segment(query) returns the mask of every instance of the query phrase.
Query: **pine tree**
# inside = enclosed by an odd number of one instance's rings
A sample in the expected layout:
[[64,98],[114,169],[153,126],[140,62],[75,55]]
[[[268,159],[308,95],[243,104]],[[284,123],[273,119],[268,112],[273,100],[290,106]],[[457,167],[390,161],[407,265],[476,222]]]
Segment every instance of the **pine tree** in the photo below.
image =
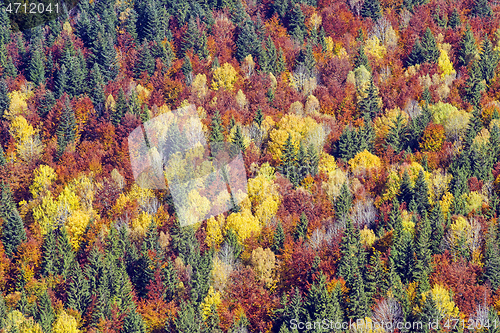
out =
[[264,119],[262,111],[262,109],[260,108],[258,109],[257,110],[253,121],[260,127]]
[[240,125],[236,125],[236,128],[233,142],[242,152],[243,153],[245,152],[245,148],[243,134],[242,134]]
[[193,18],[189,20],[188,24],[187,29],[183,37],[181,45],[181,55],[185,55],[188,50],[193,49],[195,52],[195,45],[197,44],[198,40],[200,37],[200,33],[196,24],[196,22],[194,18]]
[[366,0],[363,4],[360,13],[363,17],[369,17],[375,20],[379,19],[381,16],[380,0]]
[[90,73],[89,87],[91,87],[90,92],[90,96],[94,105],[94,107],[98,113],[99,116],[102,116],[103,114],[106,98],[104,90],[103,79],[98,65],[95,63]]
[[346,126],[343,131],[336,145],[336,157],[340,158],[346,161],[352,159],[356,155],[357,151],[358,140],[356,131],[349,127],[351,126]]
[[419,39],[417,39],[414,44],[411,52],[406,62],[407,62],[407,66],[411,66],[419,64],[425,62],[425,50],[422,46]]
[[288,31],[290,32],[290,36],[296,40],[301,44],[304,40],[304,38],[306,33],[305,18],[304,14],[299,4],[295,4],[290,14],[289,24]]
[[297,183],[296,166],[296,162],[297,158],[295,148],[291,140],[291,134],[289,134],[284,146],[282,154],[281,173],[290,180],[291,183],[295,186]]
[[428,273],[429,275],[428,267],[430,266],[432,257],[432,252],[430,248],[431,226],[430,222],[425,214],[418,223],[414,214],[414,222],[416,222],[416,226],[418,231],[416,245],[416,258],[415,265],[413,273],[414,281],[418,281],[421,285],[422,291],[428,291],[425,289],[430,289],[430,285],[428,285]]
[[309,166],[309,171],[312,177],[317,176],[318,172],[319,162],[320,157],[317,151],[312,144],[310,144],[307,150],[307,154],[310,165]]
[[497,68],[499,58],[498,57],[498,52],[494,50],[491,41],[486,37],[483,42],[481,48],[479,66],[482,73],[482,78],[487,81],[485,82],[489,85],[495,74],[496,66]]
[[302,238],[303,239],[305,239],[307,235],[307,231],[309,222],[307,217],[303,211],[300,217],[300,220],[296,227],[295,234],[295,239],[298,240]]
[[156,5],[156,1],[147,1],[144,7],[144,17],[140,19],[143,22],[142,37],[149,41],[153,40],[157,37],[160,30],[160,26],[159,9]]
[[303,68],[305,74],[309,77],[313,75],[316,64],[316,61],[313,54],[312,47],[310,43],[307,43],[306,48],[300,51],[300,52],[296,60],[296,68]]
[[402,113],[399,113],[396,118],[395,121],[390,124],[389,129],[385,141],[387,147],[391,147],[397,153],[401,152],[406,148],[408,141],[409,135],[407,127],[403,122],[403,118]]
[[429,27],[427,27],[427,28],[422,39],[422,47],[424,51],[424,54],[425,62],[437,63],[440,53],[435,40],[434,36],[431,31]]
[[452,29],[456,29],[455,28],[460,26],[461,25],[461,21],[460,16],[456,7],[454,9],[451,16],[449,20],[449,24]]
[[95,49],[94,55],[100,55],[96,56],[95,60],[98,64],[100,68],[101,72],[106,83],[115,78],[118,73],[119,68],[116,59],[116,51],[111,37],[105,36],[100,35],[97,39],[96,51]]
[[76,133],[76,121],[74,112],[69,103],[69,99],[70,98],[66,97],[59,125],[56,131],[57,139],[57,158],[60,158],[68,144],[74,141]]
[[134,69],[136,77],[137,78],[144,74],[142,73],[146,73],[150,76],[153,75],[155,68],[155,61],[151,54],[149,46],[147,43],[143,43],[139,53],[139,57],[137,67],[136,65]]
[[128,103],[126,99],[125,94],[122,88],[120,88],[117,99],[116,103],[115,108],[111,115],[111,121],[113,125],[117,126],[120,124],[123,117],[126,113],[128,110]]
[[39,85],[41,83],[45,80],[45,68],[44,63],[40,49],[42,47],[33,45],[34,49],[31,53],[31,56],[29,68],[29,78],[35,85]]
[[189,57],[185,55],[183,64],[181,68],[181,69],[184,75],[186,82],[187,85],[191,85],[193,78],[193,71],[191,61]]
[[274,1],[271,3],[271,7],[274,13],[277,13],[282,19],[285,18],[287,11],[288,13],[289,4],[289,0],[276,0],[278,1]]
[[55,321],[55,315],[48,292],[49,291],[45,290],[40,297],[37,303],[37,312],[36,316],[37,321],[40,325],[44,333],[45,332],[51,332],[53,322]]
[[68,68],[67,93],[71,96],[76,96],[80,94],[85,92],[85,87],[84,83],[86,76],[81,65],[78,57],[73,56],[69,59]]
[[71,245],[69,242],[69,236],[65,226],[59,227],[59,233],[57,241],[57,255],[56,268],[58,273],[66,279],[73,267],[74,262],[75,258],[75,254]]
[[474,6],[472,12],[475,16],[485,17],[489,17],[493,15],[493,12],[490,5],[488,0],[476,0],[474,4]]
[[275,45],[270,35],[266,41],[266,52],[267,64],[265,72],[277,73],[276,69],[278,57],[277,50]]
[[146,330],[142,316],[134,309],[125,317],[123,324],[123,327],[121,331],[121,333],[146,333]]
[[474,57],[476,53],[476,48],[475,44],[476,42],[473,33],[472,33],[470,25],[467,25],[467,29],[464,34],[460,42],[460,47],[458,53],[459,66],[468,66],[470,62]]
[[411,181],[408,172],[405,170],[403,174],[402,182],[400,186],[400,189],[399,200],[402,201],[406,202],[408,205],[414,196],[414,189],[412,185],[411,186]]
[[61,67],[56,79],[54,89],[55,87],[56,96],[59,97],[65,92],[67,91],[68,87],[68,80],[69,80],[68,76],[68,72],[66,66],[63,64]]
[[492,290],[496,290],[500,285],[500,251],[498,245],[498,226],[494,225],[489,228],[488,232],[485,237],[486,238],[485,255],[485,266],[484,275],[487,280],[491,283]]
[[250,54],[255,59],[257,59],[260,53],[260,46],[253,22],[250,20],[246,20],[243,24],[237,38],[236,43],[236,56],[237,60],[241,62],[244,58]]
[[402,228],[402,219],[400,210],[400,206],[397,198],[394,198],[392,202],[392,206],[389,215],[389,219],[387,223],[387,226],[389,230],[395,230],[395,232],[399,232]]
[[55,237],[54,230],[49,230],[45,236],[43,240],[42,251],[43,255],[42,256],[42,274],[45,276],[56,275],[56,267],[55,267],[57,259],[57,242]]
[[466,81],[465,85],[465,89],[466,95],[464,96],[467,101],[476,107],[478,106],[482,96],[481,93],[484,89],[484,85],[482,81],[482,75],[480,65],[477,61],[472,64],[471,70],[470,68],[469,73],[469,77]]
[[222,124],[222,122],[219,111],[217,110],[216,110],[212,118],[211,127],[210,138],[209,136],[211,144],[215,144],[222,143],[224,140],[224,128]]
[[371,67],[369,64],[368,58],[367,57],[364,51],[364,46],[360,46],[359,49],[358,53],[355,58],[354,63],[354,68],[358,68],[362,66],[364,66],[370,73],[371,71]]
[[91,293],[88,281],[85,277],[80,265],[76,263],[73,268],[70,275],[71,276],[70,281],[68,288],[67,299],[67,303],[68,307],[76,310],[84,314],[91,300]]
[[7,85],[5,81],[6,80],[0,80],[0,118],[2,118],[5,111],[5,110],[9,109],[10,103],[10,98],[8,94],[9,93]]
[[16,207],[16,204],[13,199],[10,187],[3,182],[0,187],[1,189],[0,208],[0,216],[3,220],[1,238],[6,254],[11,258],[16,254],[17,248],[22,242],[26,240],[26,233],[24,229],[24,224]]
[[6,166],[7,162],[4,151],[2,146],[0,144],[0,167]]
[[5,300],[2,293],[0,293],[0,329],[2,329],[4,328],[7,317],[7,308],[5,302]]
[[370,304],[371,305],[375,296],[380,288],[381,292],[384,289],[381,282],[385,280],[385,274],[380,251],[375,250],[370,258],[369,264],[366,275],[366,294]]
[[444,226],[445,222],[444,215],[441,208],[441,206],[438,202],[434,207],[431,213],[430,217],[432,233],[431,234],[431,244],[430,249],[433,254],[437,254],[441,253],[441,243],[443,239],[444,233]]
[[281,47],[279,49],[275,72],[275,74],[279,74],[286,70],[287,68],[287,64],[286,59],[284,55],[284,53]]
[[413,237],[410,231],[406,230],[402,230],[398,232],[394,239],[394,245],[392,246],[390,255],[394,263],[395,270],[404,284],[410,281],[413,274],[414,264],[414,258],[413,254],[414,250],[414,242]]
[[339,220],[347,216],[350,210],[352,203],[352,196],[349,189],[347,182],[344,182],[344,183],[341,188],[339,197],[337,199],[335,203],[335,214],[337,218]]
[[359,110],[363,115],[365,119],[372,119],[376,117],[381,111],[379,105],[380,100],[377,89],[374,83],[373,77],[370,78],[370,84],[365,93],[366,97],[363,98],[359,103]]
[[427,182],[425,178],[424,172],[420,169],[414,188],[414,196],[417,206],[417,210],[421,216],[428,213],[427,212],[430,206],[428,198],[428,187]]

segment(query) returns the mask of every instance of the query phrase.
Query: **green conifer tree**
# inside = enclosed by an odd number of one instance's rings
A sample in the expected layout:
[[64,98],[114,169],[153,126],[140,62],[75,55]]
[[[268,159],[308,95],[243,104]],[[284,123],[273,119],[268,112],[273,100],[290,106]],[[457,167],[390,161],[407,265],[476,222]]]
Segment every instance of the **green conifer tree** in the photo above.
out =
[[122,88],[120,88],[117,99],[116,103],[115,108],[111,115],[111,121],[113,125],[117,126],[120,124],[123,117],[127,112],[128,110],[128,103],[126,99],[125,94]]
[[191,61],[189,57],[185,55],[183,64],[181,68],[181,69],[184,75],[186,82],[187,85],[191,85],[193,78],[193,71]]
[[363,17],[369,17],[375,20],[379,19],[381,16],[380,0],[366,0],[363,4],[360,13]]
[[278,221],[276,229],[274,234],[272,247],[270,248],[276,253],[278,253],[283,249],[284,245],[285,238],[285,234],[284,230],[280,221]]
[[90,73],[89,87],[91,87],[90,92],[90,96],[94,105],[94,107],[98,113],[99,117],[103,115],[106,98],[104,90],[103,79],[98,65],[95,63]]
[[485,252],[485,266],[484,273],[485,279],[489,281],[493,290],[497,290],[500,285],[500,251],[498,245],[498,226],[494,225],[489,228],[488,232],[485,237],[486,241]]
[[366,96],[360,101],[358,106],[360,111],[363,115],[365,119],[372,119],[376,117],[381,111],[379,105],[380,99],[378,95],[378,91],[374,83],[373,77],[371,77],[369,86],[365,92]]
[[301,44],[304,41],[305,33],[306,35],[305,17],[303,12],[299,4],[295,4],[292,9],[290,13],[289,24],[288,31],[290,32],[290,36],[296,40]]
[[386,147],[391,147],[397,153],[398,153],[406,149],[409,137],[409,132],[407,126],[403,123],[404,119],[401,112],[396,117],[395,121],[390,124],[388,133],[387,133],[385,141]]
[[457,8],[454,8],[449,20],[449,24],[452,29],[454,29],[460,26],[461,25],[461,21],[460,16],[458,12]]
[[475,45],[476,41],[472,32],[470,25],[467,25],[467,29],[464,34],[460,42],[460,47],[458,53],[459,66],[468,66],[470,62],[474,57],[477,51]]
[[35,85],[39,85],[41,83],[45,80],[45,68],[44,61],[42,57],[42,52],[40,51],[40,47],[34,46],[34,50],[32,50],[31,55],[29,69],[29,80],[33,82]]
[[484,89],[484,85],[482,81],[482,75],[480,65],[477,61],[472,64],[471,70],[470,68],[469,73],[469,77],[466,81],[465,85],[465,89],[466,95],[464,96],[466,101],[467,101],[476,107],[479,105],[482,96],[481,93]]
[[243,153],[245,152],[245,148],[243,134],[242,134],[240,125],[236,125],[236,128],[233,142],[242,152]]
[[427,213],[430,205],[428,198],[428,187],[427,182],[425,178],[424,172],[420,169],[414,188],[414,197],[417,205],[417,209],[418,213],[422,216]]
[[495,74],[496,69],[499,61],[498,52],[494,50],[491,41],[486,37],[483,42],[481,48],[479,66],[482,73],[482,77],[486,82],[489,85]]
[[340,194],[335,203],[335,214],[337,218],[339,220],[347,216],[350,210],[352,203],[352,196],[349,189],[347,182],[344,182],[344,183],[341,188]]
[[298,240],[301,238],[304,239],[307,237],[307,231],[309,222],[307,217],[303,211],[300,217],[300,220],[296,227],[295,234],[295,239]]
[[24,224],[16,207],[16,204],[13,199],[10,187],[4,183],[1,184],[0,212],[0,216],[3,220],[1,238],[6,254],[11,258],[16,254],[17,248],[22,242],[26,240],[26,233],[24,229]]
[[414,44],[411,52],[408,57],[407,62],[407,66],[411,66],[419,64],[425,62],[425,50],[422,46],[419,39],[417,39]]
[[424,51],[425,62],[437,63],[440,53],[435,40],[434,36],[431,31],[429,27],[427,27],[427,28],[422,39],[422,47]]
[[237,60],[241,62],[248,54],[252,55],[254,59],[258,59],[260,52],[260,44],[258,41],[258,37],[255,31],[255,27],[252,21],[248,19],[243,24],[237,38],[236,43],[236,56]]
[[136,67],[134,69],[136,77],[139,78],[143,73],[147,73],[150,77],[154,72],[155,68],[155,61],[151,54],[149,46],[147,43],[143,43],[140,49],[138,63]]
[[42,251],[42,274],[45,276],[54,275],[58,272],[56,272],[56,267],[55,267],[57,259],[57,242],[55,237],[54,230],[50,230],[45,236],[43,240]]
[[123,323],[123,327],[121,331],[121,333],[146,333],[146,330],[144,322],[142,317],[134,308],[125,318]]
[[76,133],[76,121],[74,112],[69,102],[69,98],[66,97],[59,125],[56,131],[57,139],[57,158],[60,158],[68,144],[74,141]]
[[264,118],[261,107],[258,109],[257,110],[254,118],[254,122],[260,127],[264,119]]
[[37,321],[40,325],[44,333],[45,332],[52,332],[52,325],[55,320],[55,315],[49,295],[46,289],[41,295],[37,303]]
[[293,144],[291,140],[291,133],[287,139],[283,148],[282,156],[281,171],[282,174],[289,179],[292,184],[296,185],[297,183],[296,167],[297,155],[295,150],[295,146]]
[[284,53],[281,47],[279,49],[277,61],[276,65],[275,74],[279,74],[286,70],[287,68],[287,64],[286,59],[284,55]]
[[54,89],[55,87],[56,96],[59,97],[65,92],[67,91],[69,78],[68,77],[68,71],[64,63],[61,67],[56,79]]
[[493,12],[490,5],[488,0],[477,0],[474,2],[474,6],[472,12],[475,16],[485,17],[489,17],[493,15]]
[[70,280],[68,288],[67,297],[67,306],[84,314],[91,300],[90,286],[79,264],[76,262],[71,271],[70,276]]
[[410,178],[408,172],[405,170],[403,174],[402,182],[400,186],[399,199],[401,201],[405,201],[408,205],[413,198],[414,196],[414,187],[412,186]]
[[8,94],[9,93],[7,85],[5,81],[6,80],[0,80],[0,118],[2,118],[5,111],[9,109],[10,103],[10,98]]
[[371,67],[369,64],[368,58],[365,53],[364,50],[364,46],[360,46],[357,54],[354,61],[354,67],[357,68],[364,66],[370,73],[371,71]]

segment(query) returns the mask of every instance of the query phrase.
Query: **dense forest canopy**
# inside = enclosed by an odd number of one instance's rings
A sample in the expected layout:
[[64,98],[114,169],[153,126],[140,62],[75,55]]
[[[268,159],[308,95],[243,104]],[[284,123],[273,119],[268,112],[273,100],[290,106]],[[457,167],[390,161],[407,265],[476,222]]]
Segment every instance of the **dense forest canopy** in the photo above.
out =
[[[328,320],[328,326],[314,327],[313,332],[347,332],[342,323],[359,320],[382,323],[425,323],[421,328],[396,327],[397,332],[457,331],[500,331],[500,229],[498,223],[500,184],[500,81],[497,68],[500,57],[500,5],[488,0],[81,0],[53,20],[38,21],[14,16],[1,7],[0,25],[0,332],[303,332],[307,324]],[[171,151],[176,168],[163,171],[166,179],[188,180],[190,173],[207,175],[217,160],[214,153],[230,144],[241,152],[241,168],[232,168],[195,189],[146,186],[134,176],[129,136],[134,131],[187,106],[196,114],[206,147],[178,156]],[[168,129],[165,140],[174,146],[185,140],[182,124]],[[221,179],[230,185],[234,178],[247,180],[231,196],[216,186]],[[176,194],[190,204],[182,216],[176,207]],[[371,332],[392,331],[386,325]],[[359,325],[348,329],[370,332]]]

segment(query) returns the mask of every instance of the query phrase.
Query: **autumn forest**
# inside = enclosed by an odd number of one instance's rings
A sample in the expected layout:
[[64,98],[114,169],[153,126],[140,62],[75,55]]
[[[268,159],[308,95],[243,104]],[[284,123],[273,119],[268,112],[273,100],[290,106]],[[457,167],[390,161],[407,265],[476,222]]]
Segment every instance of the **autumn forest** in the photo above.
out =
[[[26,28],[30,18],[9,11],[8,0],[0,8],[0,332],[38,333],[253,332],[500,332],[500,118],[500,3],[490,0],[79,0],[56,17],[48,17]],[[206,189],[185,190],[184,198],[196,208],[198,220],[192,214],[181,217],[176,196],[183,188],[148,188],[134,174],[130,135],[150,122],[191,107],[212,153],[223,144],[232,144],[242,155],[241,177],[246,178],[245,195],[227,198],[230,208],[212,215],[208,205],[222,198],[210,198]],[[179,161],[178,173],[214,162],[211,153],[197,152]],[[183,133],[169,132],[171,142],[187,140]],[[398,323],[424,323],[422,327],[399,326]],[[382,323],[369,329],[359,323]]]

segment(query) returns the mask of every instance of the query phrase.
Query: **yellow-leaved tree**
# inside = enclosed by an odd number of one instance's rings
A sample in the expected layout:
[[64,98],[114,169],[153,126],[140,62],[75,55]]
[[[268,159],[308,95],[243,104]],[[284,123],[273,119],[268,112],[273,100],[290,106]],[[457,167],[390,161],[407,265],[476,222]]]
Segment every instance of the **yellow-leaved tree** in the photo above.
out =
[[440,69],[441,73],[441,77],[444,77],[443,78],[448,75],[452,75],[456,73],[453,67],[453,65],[449,58],[448,53],[445,49],[440,49],[440,55],[438,59],[438,68]]
[[352,173],[358,175],[369,170],[373,169],[377,169],[381,167],[381,162],[379,157],[371,153],[366,150],[360,152],[353,158],[348,162]]
[[207,221],[207,226],[206,233],[207,233],[205,241],[206,245],[211,248],[213,247],[218,248],[222,242],[224,237],[223,231],[225,221],[224,216],[221,214],[216,217],[210,217]]
[[31,126],[23,116],[19,115],[13,118],[10,124],[10,132],[15,140],[16,146],[16,150],[17,154],[23,161],[28,162],[38,159],[43,152],[44,146],[39,138],[38,131]]
[[72,316],[65,311],[63,309],[55,321],[52,329],[52,333],[78,333],[82,332],[78,329],[78,321]]
[[231,229],[236,233],[239,243],[243,244],[244,240],[246,239],[253,233],[259,234],[261,229],[259,221],[256,217],[252,215],[251,211],[248,209],[244,209],[240,212],[232,213],[227,217],[226,230]]
[[224,63],[222,66],[218,67],[213,70],[212,89],[216,91],[222,88],[229,91],[233,90],[235,84],[238,78],[238,74],[234,67],[229,63]]
[[319,125],[315,120],[310,117],[303,118],[297,114],[288,113],[276,124],[276,128],[272,129],[269,134],[270,139],[269,150],[275,159],[281,162],[282,150],[288,137],[291,136],[291,140],[297,151],[298,150],[300,141],[307,136],[310,132],[315,130]]
[[217,312],[217,307],[222,303],[220,291],[215,291],[213,287],[211,286],[210,285],[209,290],[207,295],[204,299],[200,306],[203,320],[206,321],[212,314],[218,315]]
[[269,248],[263,249],[262,247],[258,247],[252,251],[251,259],[251,263],[254,270],[256,274],[258,279],[265,284],[267,288],[272,289],[275,287],[277,281],[274,279],[274,275],[276,266],[276,259],[274,254]]
[[425,301],[425,298],[431,296],[434,302],[435,302],[436,308],[439,312],[440,318],[458,318],[459,314],[459,310],[454,302],[451,294],[449,290],[447,290],[443,285],[435,284],[431,290],[423,294],[423,301]]

